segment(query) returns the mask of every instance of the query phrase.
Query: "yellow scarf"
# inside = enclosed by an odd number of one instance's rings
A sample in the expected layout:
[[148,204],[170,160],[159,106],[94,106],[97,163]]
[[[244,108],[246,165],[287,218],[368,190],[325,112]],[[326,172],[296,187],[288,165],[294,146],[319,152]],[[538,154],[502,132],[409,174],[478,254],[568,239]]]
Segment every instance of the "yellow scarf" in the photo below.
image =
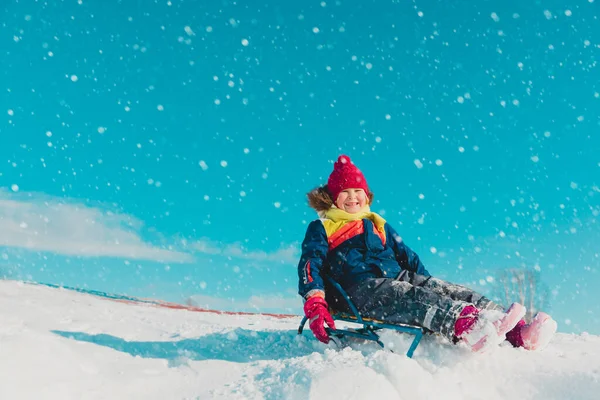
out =
[[349,213],[334,206],[326,211],[322,215],[325,219],[323,223],[328,237],[339,229],[348,222],[357,220],[368,219],[372,221],[378,231],[385,235],[385,226],[386,220],[376,213],[370,211],[369,205],[366,206],[356,213]]

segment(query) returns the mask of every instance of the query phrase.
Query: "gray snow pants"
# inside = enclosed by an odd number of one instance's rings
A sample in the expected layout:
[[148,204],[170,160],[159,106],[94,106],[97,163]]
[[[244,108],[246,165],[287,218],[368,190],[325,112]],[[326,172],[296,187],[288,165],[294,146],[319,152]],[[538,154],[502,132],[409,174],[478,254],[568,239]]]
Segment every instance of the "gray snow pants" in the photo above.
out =
[[414,325],[423,327],[435,333],[439,333],[450,340],[454,339],[454,325],[460,313],[466,305],[473,305],[481,310],[487,309],[504,311],[504,308],[478,293],[466,287],[450,283],[440,279],[424,276],[405,270],[396,278],[377,278],[369,279],[347,290],[350,297],[363,317],[369,317],[393,324],[398,323]]

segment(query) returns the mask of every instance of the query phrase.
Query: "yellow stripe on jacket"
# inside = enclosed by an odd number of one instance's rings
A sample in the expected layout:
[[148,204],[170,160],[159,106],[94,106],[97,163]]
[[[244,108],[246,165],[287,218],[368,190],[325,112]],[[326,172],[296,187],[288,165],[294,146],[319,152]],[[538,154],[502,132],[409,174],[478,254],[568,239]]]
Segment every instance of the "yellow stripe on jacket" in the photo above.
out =
[[336,247],[343,242],[359,234],[364,233],[363,219],[368,219],[372,221],[375,229],[375,233],[380,237],[384,245],[386,241],[385,228],[386,220],[376,213],[370,211],[368,204],[360,211],[356,213],[349,213],[336,207],[335,206],[324,212],[322,221],[327,235],[330,250]]

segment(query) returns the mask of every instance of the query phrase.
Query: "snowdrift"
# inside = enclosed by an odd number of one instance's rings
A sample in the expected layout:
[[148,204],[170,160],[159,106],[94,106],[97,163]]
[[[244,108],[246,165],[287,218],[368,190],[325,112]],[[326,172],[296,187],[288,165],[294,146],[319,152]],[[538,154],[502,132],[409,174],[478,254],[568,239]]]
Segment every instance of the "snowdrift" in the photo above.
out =
[[388,331],[382,336],[386,345],[399,353],[383,351],[373,344],[360,344],[341,350],[318,343],[308,331],[300,337],[295,332],[301,317],[223,314],[170,308],[151,303],[126,302],[68,290],[10,281],[0,281],[0,399],[7,399],[314,399],[462,399],[600,399],[600,336],[557,334],[548,348],[540,352],[529,352],[503,345],[490,354],[474,354],[459,346],[453,346],[435,337],[425,337],[411,360],[404,356],[411,338]]

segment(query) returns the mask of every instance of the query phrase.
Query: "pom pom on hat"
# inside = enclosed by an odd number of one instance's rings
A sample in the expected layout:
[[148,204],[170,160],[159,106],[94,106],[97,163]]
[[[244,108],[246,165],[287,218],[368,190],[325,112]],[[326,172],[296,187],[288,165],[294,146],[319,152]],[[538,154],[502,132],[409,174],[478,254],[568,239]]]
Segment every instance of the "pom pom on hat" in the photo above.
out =
[[348,156],[344,155],[340,155],[334,165],[334,169],[328,180],[328,190],[330,193],[334,202],[337,200],[339,193],[346,189],[353,188],[363,189],[368,195],[369,189],[366,180],[363,174],[352,162]]

